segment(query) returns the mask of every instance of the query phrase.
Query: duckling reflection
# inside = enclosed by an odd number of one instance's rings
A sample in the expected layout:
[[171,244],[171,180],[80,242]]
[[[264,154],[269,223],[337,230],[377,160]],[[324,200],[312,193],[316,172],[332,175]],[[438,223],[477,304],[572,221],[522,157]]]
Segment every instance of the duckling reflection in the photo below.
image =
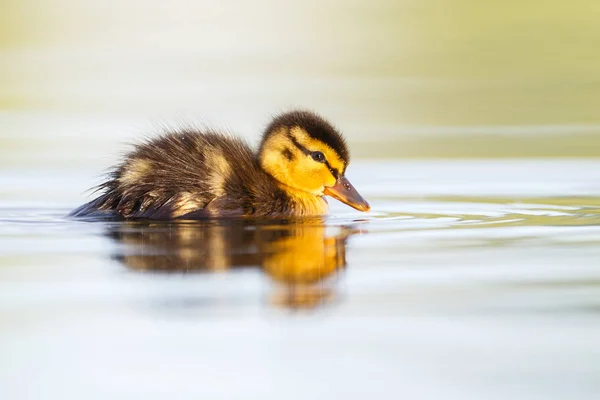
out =
[[124,245],[114,257],[131,270],[165,272],[217,272],[240,268],[260,268],[275,281],[280,284],[271,297],[271,301],[277,305],[295,308],[311,308],[334,298],[333,288],[322,282],[335,274],[346,266],[346,241],[353,232],[349,226],[324,226],[321,220],[287,220],[274,223],[261,223],[245,221],[200,221],[161,223],[139,222],[124,222],[109,229],[109,236]]

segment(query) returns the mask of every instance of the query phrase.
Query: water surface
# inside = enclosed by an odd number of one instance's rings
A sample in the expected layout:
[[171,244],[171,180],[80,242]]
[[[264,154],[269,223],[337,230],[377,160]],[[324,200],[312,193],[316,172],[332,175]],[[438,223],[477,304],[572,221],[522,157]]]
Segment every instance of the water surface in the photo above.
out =
[[[71,221],[64,216],[84,199],[76,196],[94,175],[89,171],[51,172],[4,171],[0,177],[3,191],[0,212],[0,381],[9,398],[193,398],[246,398],[250,394],[267,398],[345,397],[412,398],[596,398],[600,391],[600,268],[600,161],[541,160],[399,161],[356,161],[349,172],[352,181],[372,204],[372,212],[364,215],[332,201],[332,214],[323,221],[192,222],[171,223]],[[48,195],[43,200],[30,195],[35,188]]]
[[[600,157],[600,51],[600,4],[597,0],[488,2],[432,0],[223,1],[7,0],[0,14],[0,391],[6,399],[196,399],[201,398],[326,399],[600,399],[600,162],[584,158]],[[332,201],[332,215],[323,221],[132,223],[71,221],[64,216],[89,198],[80,194],[100,182],[101,171],[116,162],[125,143],[160,131],[163,126],[208,126],[233,131],[255,144],[274,113],[297,107],[316,110],[334,123],[347,139],[354,160],[348,170],[350,180],[371,203],[373,211],[366,216]],[[445,160],[416,161],[426,156]]]

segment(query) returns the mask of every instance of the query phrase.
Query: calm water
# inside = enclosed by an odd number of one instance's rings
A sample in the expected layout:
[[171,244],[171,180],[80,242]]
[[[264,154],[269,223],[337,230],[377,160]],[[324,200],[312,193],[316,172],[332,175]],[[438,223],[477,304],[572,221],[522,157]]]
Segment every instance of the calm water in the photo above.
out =
[[349,177],[373,205],[369,216],[335,203],[327,221],[228,223],[128,223],[71,221],[63,215],[84,200],[76,195],[93,181],[94,171],[45,172],[5,171],[0,176],[0,380],[5,398],[257,398],[398,398],[404,395],[412,398],[509,399],[597,399],[600,388],[600,162],[576,160],[462,161],[358,161],[351,166]]
[[[600,157],[600,25],[598,0],[503,2],[428,0],[224,1],[6,0],[0,13],[0,392],[1,399],[365,399],[599,399],[600,390],[600,163],[584,157]],[[162,126],[203,125],[227,129],[255,143],[272,115],[294,107],[314,109],[332,121],[347,137],[354,159],[348,177],[373,206],[370,214],[361,214],[336,203],[326,221],[151,224],[71,221],[64,215],[87,200],[81,193],[98,183],[101,171],[115,162],[124,143],[158,131]],[[480,158],[449,161],[384,161],[435,158]]]

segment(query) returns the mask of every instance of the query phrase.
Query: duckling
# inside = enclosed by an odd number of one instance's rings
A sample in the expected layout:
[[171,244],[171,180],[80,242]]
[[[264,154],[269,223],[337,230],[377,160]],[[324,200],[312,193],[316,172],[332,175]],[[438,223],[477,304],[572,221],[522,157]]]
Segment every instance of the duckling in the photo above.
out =
[[311,111],[291,111],[275,117],[265,130],[257,152],[255,152],[241,139],[227,134],[209,130],[203,131],[185,129],[168,133],[137,145],[110,174],[108,179],[96,189],[102,193],[99,197],[73,211],[71,217],[91,217],[108,216],[112,218],[165,220],[231,217],[270,217],[281,218],[325,215],[328,211],[328,204],[324,196],[328,195],[360,211],[368,211],[371,207],[346,178],[345,173],[350,160],[348,148],[341,134],[326,120]]

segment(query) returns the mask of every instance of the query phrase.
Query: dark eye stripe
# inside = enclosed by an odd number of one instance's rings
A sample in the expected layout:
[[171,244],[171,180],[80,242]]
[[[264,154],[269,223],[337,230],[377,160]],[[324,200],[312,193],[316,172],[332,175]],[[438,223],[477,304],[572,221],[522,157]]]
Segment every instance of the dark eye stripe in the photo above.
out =
[[[306,147],[302,146],[290,132],[288,132],[288,136],[292,143],[306,155],[311,155],[313,152],[307,149]],[[337,180],[340,175],[339,171],[331,166],[327,160],[325,158],[324,162],[327,167],[334,177]]]
[[287,133],[289,138],[295,146],[299,149],[306,155],[308,155],[312,153],[312,152],[305,147],[301,145],[291,133]]
[[282,154],[288,161],[292,161],[294,157],[292,152],[287,148],[285,148],[282,152]]
[[340,174],[338,170],[330,166],[329,162],[325,161],[325,163],[328,168],[336,180],[339,178]]

